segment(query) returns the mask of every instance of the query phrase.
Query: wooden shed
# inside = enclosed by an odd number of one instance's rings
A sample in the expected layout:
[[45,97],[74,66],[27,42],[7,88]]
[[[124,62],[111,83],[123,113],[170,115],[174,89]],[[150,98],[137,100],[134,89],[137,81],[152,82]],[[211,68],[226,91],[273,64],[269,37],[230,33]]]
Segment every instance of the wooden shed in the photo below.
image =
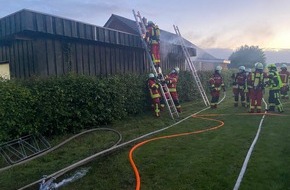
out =
[[[25,78],[33,76],[44,76],[55,75],[59,76],[71,72],[88,75],[97,76],[104,76],[113,75],[119,73],[135,73],[140,74],[149,71],[150,67],[146,59],[145,52],[140,39],[139,35],[129,32],[97,26],[64,18],[58,17],[29,10],[24,9],[0,19],[0,62],[9,62],[10,76],[13,78]],[[171,45],[167,49],[167,55],[163,54],[164,68],[171,68],[177,65],[184,69],[184,59],[180,46]]]
[[8,61],[10,64],[11,77],[24,78],[34,76],[62,75],[70,72],[74,72],[78,74],[95,75],[112,75],[118,73],[142,73],[146,71],[147,67],[141,42],[138,36],[102,27],[92,25],[67,19],[40,13],[25,9],[0,19],[0,61]]

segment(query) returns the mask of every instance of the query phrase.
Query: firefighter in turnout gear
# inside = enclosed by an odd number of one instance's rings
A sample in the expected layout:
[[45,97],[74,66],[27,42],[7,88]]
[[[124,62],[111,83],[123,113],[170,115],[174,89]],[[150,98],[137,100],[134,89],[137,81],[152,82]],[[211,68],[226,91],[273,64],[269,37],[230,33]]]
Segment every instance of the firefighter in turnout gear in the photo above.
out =
[[284,63],[281,67],[281,71],[279,73],[280,77],[282,81],[283,85],[280,90],[281,94],[281,98],[284,99],[289,99],[288,93],[289,89],[289,83],[290,73],[288,70],[287,72],[287,67]]
[[152,101],[152,107],[154,111],[154,113],[156,117],[160,117],[160,100],[161,96],[159,91],[159,87],[160,87],[158,83],[156,82],[155,75],[152,73],[149,74],[149,78],[147,82],[147,83],[151,97]]
[[152,59],[153,62],[156,69],[157,73],[161,73],[160,62],[160,32],[159,27],[152,22],[153,21],[148,21],[148,23],[146,29],[145,41],[146,41],[150,50],[151,55]]
[[[245,86],[245,92],[244,90],[245,94],[246,102],[246,107],[249,107],[250,105],[250,95],[249,91],[250,91],[248,84],[248,80],[246,79]],[[246,74],[247,78],[248,78],[249,75],[251,75],[251,70],[252,69],[248,68],[245,70]]]
[[176,67],[169,73],[170,74],[165,76],[165,81],[167,84],[167,86],[172,97],[172,99],[175,105],[178,112],[181,113],[181,105],[180,105],[178,96],[177,91],[176,89],[178,80],[178,76],[180,69],[177,67]]
[[263,71],[263,64],[259,62],[258,61],[255,65],[255,71],[248,75],[248,80],[247,78],[248,86],[248,87],[250,91],[250,108],[249,112],[251,113],[255,113],[255,108],[257,113],[261,113],[261,106],[263,95],[265,84],[265,78],[267,78],[267,74],[264,72]]
[[210,79],[209,78],[209,83],[211,95],[212,96],[211,103],[211,108],[217,108],[217,105],[219,100],[220,94],[220,90],[221,90],[225,91],[225,87],[222,76],[221,77],[221,73],[222,67],[221,66],[217,66],[214,73]]
[[247,76],[246,75],[245,68],[244,66],[240,66],[239,68],[239,72],[235,74],[232,75],[233,83],[232,82],[233,87],[234,101],[234,106],[237,107],[238,105],[239,99],[240,97],[241,105],[244,107],[246,107],[245,98],[245,88]]
[[269,87],[269,97],[268,101],[269,103],[269,107],[268,111],[275,111],[275,107],[277,107],[279,113],[284,112],[282,104],[280,100],[280,89],[282,86],[283,85],[279,74],[278,75],[277,69],[275,64],[269,64],[268,69],[269,70],[268,77],[269,79],[266,84],[267,84],[267,87]]

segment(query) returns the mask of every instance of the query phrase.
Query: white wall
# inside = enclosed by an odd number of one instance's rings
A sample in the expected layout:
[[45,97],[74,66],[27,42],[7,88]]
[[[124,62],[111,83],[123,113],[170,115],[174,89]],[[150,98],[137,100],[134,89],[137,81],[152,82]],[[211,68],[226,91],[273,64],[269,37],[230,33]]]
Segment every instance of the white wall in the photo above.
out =
[[4,64],[0,64],[0,77],[7,79],[10,79],[10,72],[9,63],[2,63]]

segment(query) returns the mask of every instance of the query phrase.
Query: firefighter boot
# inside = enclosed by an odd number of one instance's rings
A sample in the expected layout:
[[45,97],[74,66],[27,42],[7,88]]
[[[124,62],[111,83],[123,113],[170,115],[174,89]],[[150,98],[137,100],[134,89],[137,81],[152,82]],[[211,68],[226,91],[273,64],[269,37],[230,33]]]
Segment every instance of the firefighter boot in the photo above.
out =
[[275,110],[275,106],[270,106],[268,110],[269,111],[270,111],[274,112]]
[[249,110],[249,113],[254,113],[254,109],[253,108]]
[[246,103],[242,102],[242,107],[247,107]]
[[178,113],[181,113],[181,107],[176,107]]
[[156,117],[160,117],[160,112],[158,104],[155,104],[155,108],[154,112],[155,110],[155,115]]
[[234,104],[234,107],[238,107],[238,103],[236,101]]
[[261,113],[261,109],[257,109],[257,113]]

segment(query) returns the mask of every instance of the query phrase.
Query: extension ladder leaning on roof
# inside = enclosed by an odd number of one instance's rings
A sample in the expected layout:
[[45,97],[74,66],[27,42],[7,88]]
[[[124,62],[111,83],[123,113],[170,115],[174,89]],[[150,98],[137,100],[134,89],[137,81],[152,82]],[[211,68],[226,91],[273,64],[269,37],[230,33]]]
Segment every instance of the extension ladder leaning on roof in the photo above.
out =
[[205,91],[203,87],[199,77],[197,73],[197,71],[193,63],[190,58],[190,55],[186,47],[185,48],[185,44],[181,35],[178,27],[174,25],[173,26],[176,33],[179,37],[183,52],[186,58],[187,63],[191,71],[196,83],[203,100],[206,106],[210,106],[210,103],[207,96]]

